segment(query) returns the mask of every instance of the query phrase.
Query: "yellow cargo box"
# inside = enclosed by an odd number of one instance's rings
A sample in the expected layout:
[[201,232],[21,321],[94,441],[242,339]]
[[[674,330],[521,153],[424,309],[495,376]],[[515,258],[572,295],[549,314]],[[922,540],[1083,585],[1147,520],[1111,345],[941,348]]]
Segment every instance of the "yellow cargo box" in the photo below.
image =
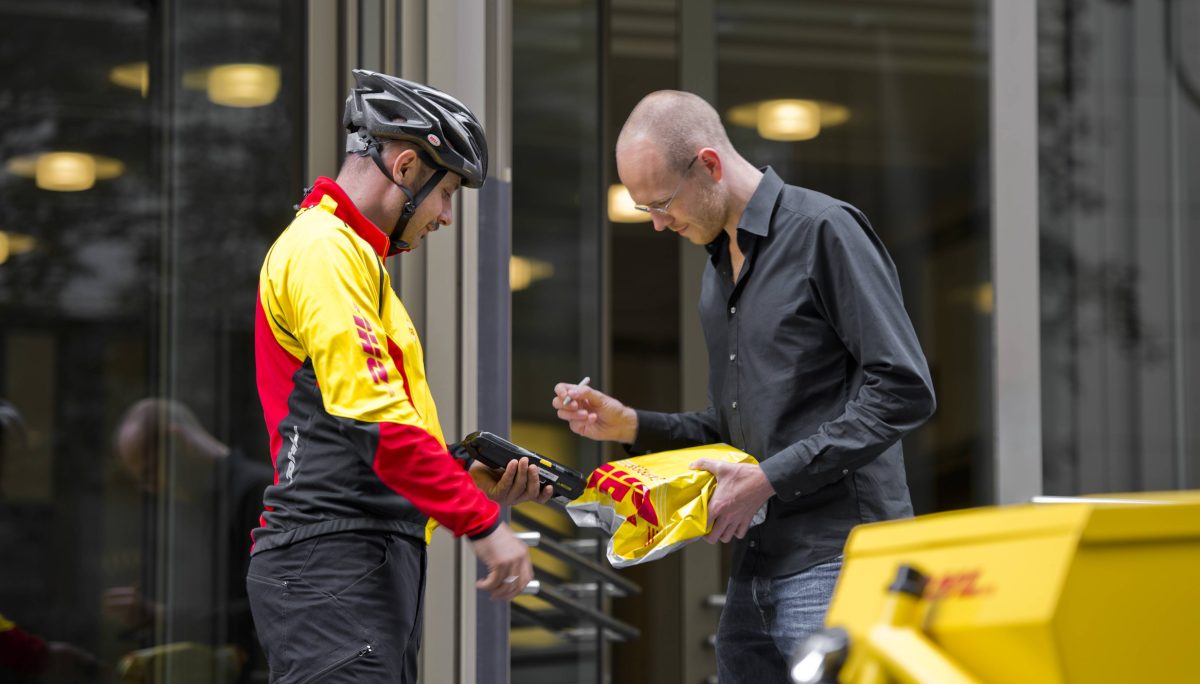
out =
[[847,629],[852,653],[885,613],[886,590],[903,563],[916,568],[930,579],[918,604],[917,622],[937,650],[979,682],[1000,683],[1200,682],[1200,491],[1114,495],[1057,503],[1038,503],[961,511],[861,526],[849,538],[844,566],[832,602],[826,625]]

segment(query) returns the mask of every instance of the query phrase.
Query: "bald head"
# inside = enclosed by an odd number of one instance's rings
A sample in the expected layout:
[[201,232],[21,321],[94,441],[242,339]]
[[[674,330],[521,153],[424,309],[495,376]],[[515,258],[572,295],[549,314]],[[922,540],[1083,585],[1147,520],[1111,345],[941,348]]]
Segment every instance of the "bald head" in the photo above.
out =
[[661,156],[668,167],[681,171],[700,148],[710,147],[721,153],[731,153],[732,147],[718,113],[708,102],[693,93],[671,90],[660,90],[652,93],[643,98],[630,114],[617,140],[616,153],[619,160],[635,148],[652,149]]
[[197,458],[210,460],[227,456],[228,448],[204,429],[190,408],[177,401],[152,397],[138,401],[127,410],[116,431],[115,444],[120,463],[146,489],[152,491],[158,487],[158,463],[162,456],[161,449],[167,440],[171,440],[181,454]]

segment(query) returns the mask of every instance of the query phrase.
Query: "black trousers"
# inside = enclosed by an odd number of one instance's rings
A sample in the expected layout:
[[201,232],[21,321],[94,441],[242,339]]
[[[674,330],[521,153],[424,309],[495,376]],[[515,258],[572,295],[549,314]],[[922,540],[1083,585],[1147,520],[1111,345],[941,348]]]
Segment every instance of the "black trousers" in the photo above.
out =
[[254,622],[270,668],[270,681],[285,684],[320,682],[416,683],[427,556],[423,542],[403,535],[376,532],[354,531],[325,535],[253,555],[248,570],[247,589]]

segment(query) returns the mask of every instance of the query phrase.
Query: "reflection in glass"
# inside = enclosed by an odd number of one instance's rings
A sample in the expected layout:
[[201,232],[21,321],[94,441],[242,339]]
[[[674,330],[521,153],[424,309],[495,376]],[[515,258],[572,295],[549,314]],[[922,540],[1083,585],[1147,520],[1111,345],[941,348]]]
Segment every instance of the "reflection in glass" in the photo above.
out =
[[897,265],[907,308],[928,359],[939,401],[935,417],[905,440],[904,451],[914,508],[920,513],[985,503],[989,500],[990,418],[990,253],[987,197],[988,105],[987,2],[963,0],[916,8],[904,3],[826,2],[779,0],[718,0],[717,107],[725,116],[732,143],[754,164],[772,166],[785,181],[843,199],[865,211]]
[[[0,299],[0,552],[0,637],[16,628],[50,654],[22,669],[0,668],[0,681],[34,681],[54,667],[66,681],[142,681],[155,670],[175,682],[265,680],[266,674],[244,603],[244,563],[269,464],[254,383],[251,338],[257,270],[267,245],[288,221],[301,182],[302,52],[302,7],[280,0],[145,3],[106,0],[84,3],[49,0],[39,3],[7,3],[0,11],[6,29],[0,87]],[[218,106],[182,82],[186,71],[243,63],[269,65],[279,82],[270,103],[250,110]]]
[[1200,222],[1200,165],[1192,151],[1200,144],[1200,46],[1194,38],[1200,30],[1200,5],[1170,0],[1118,4],[1099,0],[1042,0],[1039,4],[1039,118],[1043,469],[1046,494],[1066,494],[1184,488],[1200,486],[1200,435],[1194,419],[1200,388],[1199,282],[1191,269],[1200,245],[1193,235]]
[[[597,142],[598,80],[598,7],[590,0],[550,3],[516,0],[513,4],[513,204],[512,321],[512,438],[516,443],[588,473],[598,464],[599,448],[576,438],[559,422],[550,406],[554,384],[587,376],[600,377],[600,220],[603,215]],[[511,663],[513,682],[546,682],[599,681],[606,647],[594,623],[541,597],[524,596],[512,602]],[[595,577],[560,557],[535,548],[531,551],[540,583],[579,603],[602,611],[606,600]],[[580,546],[576,528],[559,508],[527,504],[515,508],[514,527],[568,542],[574,550],[590,558],[598,558],[596,545]]]

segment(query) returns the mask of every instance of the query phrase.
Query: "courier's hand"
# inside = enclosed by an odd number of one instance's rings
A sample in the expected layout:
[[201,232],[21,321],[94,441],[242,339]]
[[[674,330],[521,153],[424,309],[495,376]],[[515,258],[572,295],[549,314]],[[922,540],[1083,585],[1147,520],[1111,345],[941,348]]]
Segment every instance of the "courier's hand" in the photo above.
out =
[[690,465],[692,470],[705,470],[716,476],[717,484],[708,507],[709,523],[709,534],[703,538],[711,544],[720,542],[726,543],[735,538],[743,538],[748,531],[754,515],[775,492],[758,464],[731,463],[709,459],[700,459]]
[[533,570],[527,546],[517,538],[508,525],[502,522],[488,537],[472,541],[475,553],[488,569],[488,575],[476,583],[477,587],[489,592],[493,600],[510,600],[520,594],[525,587],[533,578]]
[[539,490],[539,470],[536,465],[531,465],[528,458],[523,457],[518,461],[510,461],[502,474],[498,474],[486,465],[477,461],[473,463],[469,471],[477,486],[496,502],[505,505],[513,505],[527,501],[535,501],[542,504],[546,503],[553,494],[553,486],[547,485]]
[[[559,418],[568,422],[571,430],[577,434],[597,441],[614,441],[629,444],[634,442],[637,432],[637,417],[634,411],[615,399],[587,386],[559,382],[555,387],[555,396],[552,402]],[[568,396],[572,402],[566,403]]]

